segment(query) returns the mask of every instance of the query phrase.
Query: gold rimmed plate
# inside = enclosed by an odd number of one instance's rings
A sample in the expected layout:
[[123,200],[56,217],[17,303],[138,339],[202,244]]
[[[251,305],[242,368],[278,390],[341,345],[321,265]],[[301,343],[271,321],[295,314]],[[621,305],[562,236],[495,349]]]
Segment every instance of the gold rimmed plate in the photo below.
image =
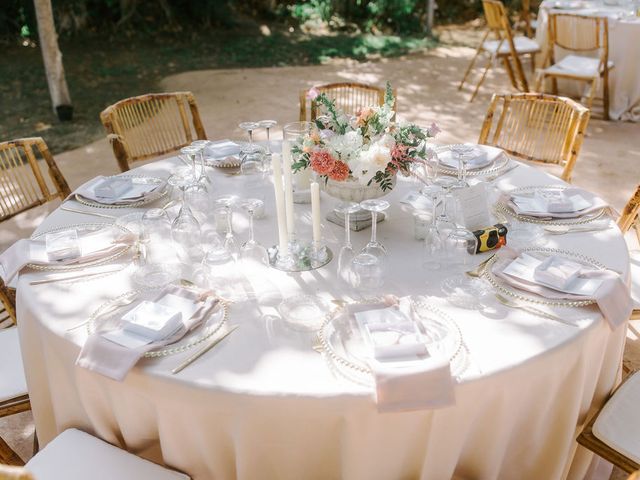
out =
[[[350,380],[363,385],[370,386],[374,384],[373,376],[369,363],[372,359],[370,350],[354,316],[349,314],[345,304],[328,314],[318,333],[319,347],[331,369]],[[451,369],[453,377],[460,377],[468,367],[468,352],[460,330],[455,321],[423,297],[411,298],[414,319],[418,325],[418,329],[430,355],[439,355],[450,359]],[[360,303],[366,304],[383,302],[381,299],[369,299]]]
[[[42,271],[53,271],[57,272],[79,270],[87,267],[103,265],[120,258],[132,249],[132,245],[128,244],[123,244],[121,248],[104,257],[86,262],[58,264],[54,263],[44,265],[32,263],[26,265],[26,268]],[[52,233],[57,233],[70,230],[76,230],[79,236],[86,234],[93,233],[103,229],[110,228],[115,229],[124,234],[132,234],[129,230],[121,226],[110,223],[83,223],[57,227],[36,233],[31,236],[31,240],[38,240],[43,241],[46,235]]]
[[[152,301],[158,296],[158,291],[138,290],[131,290],[107,301],[100,305],[90,316],[87,323],[87,331],[89,335],[96,333],[105,332],[119,328],[122,320],[122,316],[135,307],[143,300]],[[203,343],[217,333],[228,320],[228,304],[220,300],[215,308],[200,325],[189,332],[175,342],[144,353],[144,358],[154,358],[172,355],[184,352]]]
[[74,199],[80,203],[86,206],[97,208],[119,209],[120,208],[134,208],[144,206],[160,199],[167,195],[166,181],[157,177],[151,177],[140,175],[128,175],[118,175],[114,177],[131,179],[132,183],[139,184],[155,184],[159,186],[156,189],[145,195],[140,199],[132,200],[131,202],[113,203],[103,203],[84,197],[79,194],[74,194]]
[[[480,276],[488,281],[495,290],[499,293],[515,299],[531,303],[555,307],[583,307],[593,305],[597,302],[592,299],[579,300],[564,298],[547,298],[517,287],[497,275],[494,270],[499,268],[503,268],[514,259],[497,253],[486,262],[480,272]],[[540,256],[558,255],[582,264],[586,267],[593,269],[605,269],[606,267],[596,260],[588,256],[578,253],[561,249],[540,247],[524,248],[520,253],[527,253]],[[553,293],[558,294],[559,292],[549,289]]]
[[[497,212],[525,223],[530,223],[548,226],[566,226],[587,224],[604,217],[608,211],[608,207],[603,207],[587,213],[581,214],[577,211],[573,217],[558,218],[556,217],[541,217],[518,214],[505,200],[498,200],[494,207]],[[527,186],[514,189],[504,195],[518,194],[531,195],[540,190],[554,190],[559,191],[574,187],[562,185],[546,185],[542,186]]]

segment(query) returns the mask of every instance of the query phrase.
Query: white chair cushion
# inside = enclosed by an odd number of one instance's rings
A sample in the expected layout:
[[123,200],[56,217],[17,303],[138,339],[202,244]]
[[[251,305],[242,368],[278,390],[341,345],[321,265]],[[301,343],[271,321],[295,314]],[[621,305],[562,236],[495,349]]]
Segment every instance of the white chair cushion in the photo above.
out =
[[17,327],[11,327],[9,328],[0,329],[0,402],[1,402],[27,394],[27,389],[19,342]]
[[[521,54],[539,52],[541,49],[537,42],[527,37],[521,36],[514,38],[514,45],[517,53]],[[497,39],[483,42],[483,49],[493,54],[495,54],[500,42]],[[500,47],[500,54],[508,54],[510,50],[508,41],[504,41]]]
[[536,19],[530,21],[530,26],[533,30],[537,30],[538,24],[538,20]]
[[189,476],[168,469],[143,459],[118,448],[81,431],[74,429],[70,429],[65,431],[52,441],[26,464],[25,468],[33,474],[36,480],[188,480]]
[[[555,64],[545,69],[544,72],[548,74],[564,75],[568,75],[588,79],[601,76],[598,70],[600,60],[596,58],[592,58],[573,55],[568,55]],[[608,65],[610,69],[614,66],[613,61],[608,61]]]
[[627,379],[608,402],[604,406],[594,424],[592,430],[596,437],[615,450],[636,462],[640,464],[640,372],[636,372],[631,378]]
[[625,235],[625,241],[629,251],[631,279],[631,295],[634,305],[634,310],[640,310],[640,243],[636,234],[635,228],[632,227]]

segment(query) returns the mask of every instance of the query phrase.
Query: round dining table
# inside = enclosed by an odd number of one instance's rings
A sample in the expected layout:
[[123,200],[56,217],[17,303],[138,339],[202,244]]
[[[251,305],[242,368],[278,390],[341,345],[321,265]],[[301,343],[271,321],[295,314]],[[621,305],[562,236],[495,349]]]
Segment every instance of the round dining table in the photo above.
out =
[[[536,32],[536,40],[544,52],[548,47],[548,21],[549,13],[563,13],[588,16],[606,17],[608,21],[609,61],[613,62],[614,68],[609,72],[610,98],[609,116],[613,120],[640,121],[640,16],[631,15],[632,7],[631,2],[618,5],[609,5],[600,0],[544,0],[539,7],[538,24]],[[575,96],[580,96],[584,94],[587,83],[562,78],[559,82],[559,93]],[[560,60],[567,54],[561,48],[557,48],[556,61]],[[586,52],[587,55],[598,57],[599,52]],[[599,88],[595,95],[601,97],[603,89]]]
[[[582,479],[593,470],[597,458],[576,443],[576,436],[591,411],[600,406],[619,380],[625,333],[624,322],[614,331],[594,306],[552,309],[562,322],[502,305],[491,295],[485,309],[455,307],[439,289],[445,272],[422,269],[422,243],[414,238],[414,218],[401,201],[416,184],[401,177],[393,191],[385,197],[391,204],[385,220],[378,225],[378,238],[389,251],[382,293],[400,296],[422,296],[456,321],[468,352],[468,367],[455,379],[454,405],[438,408],[379,413],[373,388],[340,375],[316,349],[316,334],[292,328],[278,315],[280,301],[302,293],[348,301],[362,296],[338,279],[336,258],[320,269],[291,274],[267,267],[237,270],[235,301],[230,305],[228,325],[240,327],[213,349],[176,375],[170,372],[193,351],[142,360],[119,382],[75,365],[88,333],[82,324],[103,303],[133,288],[134,265],[102,276],[31,285],[43,272],[23,271],[17,285],[17,312],[21,347],[36,428],[42,446],[68,427],[79,428],[142,456],[185,472],[196,480],[339,479]],[[611,228],[599,231],[546,236],[546,246],[587,255],[628,277],[629,259],[625,241],[613,221]],[[268,177],[258,186],[243,176],[210,170],[212,195],[231,194],[264,198],[265,215],[255,221],[256,240],[267,246],[278,244],[272,179]],[[562,184],[561,180],[521,163],[492,181],[502,191],[522,186]],[[57,227],[113,220],[57,209],[38,228],[39,233]],[[166,178],[182,163],[174,157],[140,166],[131,173]],[[323,220],[322,237],[336,254],[343,240],[343,227]],[[310,205],[296,204],[298,236],[311,235]],[[244,213],[234,215],[234,232],[241,242],[248,237],[248,221]],[[145,209],[93,209],[71,201],[72,207],[117,216]],[[363,248],[370,234],[368,229],[352,234],[355,249]],[[321,205],[323,216],[339,202],[322,192]],[[477,255],[478,264],[490,254]]]

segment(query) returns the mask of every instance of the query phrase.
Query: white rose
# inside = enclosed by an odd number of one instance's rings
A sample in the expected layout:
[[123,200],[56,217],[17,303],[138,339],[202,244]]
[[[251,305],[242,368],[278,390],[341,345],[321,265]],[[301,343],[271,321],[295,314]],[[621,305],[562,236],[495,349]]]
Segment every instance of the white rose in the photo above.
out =
[[391,160],[391,150],[387,147],[380,143],[376,143],[369,146],[368,153],[370,157],[369,162],[378,170],[383,170]]
[[380,139],[378,143],[383,146],[390,150],[396,145],[396,142],[392,135],[388,134],[384,134]]

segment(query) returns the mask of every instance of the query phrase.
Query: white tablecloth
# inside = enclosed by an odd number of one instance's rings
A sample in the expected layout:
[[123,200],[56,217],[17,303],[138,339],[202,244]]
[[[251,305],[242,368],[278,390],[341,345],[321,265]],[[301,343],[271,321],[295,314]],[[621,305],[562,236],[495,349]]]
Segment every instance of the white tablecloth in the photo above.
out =
[[[592,1],[579,2],[585,8],[567,9],[552,9],[556,2],[547,0],[541,4],[538,17],[538,28],[536,32],[536,39],[545,52],[547,47],[548,31],[548,13],[568,13],[592,16],[607,16],[609,25],[609,60],[614,63],[614,68],[609,72],[610,100],[609,117],[614,120],[640,121],[640,18],[631,18],[623,16],[630,11],[630,6],[622,7],[604,6],[602,2]],[[567,80],[560,80],[559,85],[560,93],[576,96],[580,96],[586,83]],[[556,62],[564,56],[562,52],[557,52]],[[596,96],[602,96],[601,83]],[[598,56],[597,51],[594,56]]]
[[[593,457],[574,442],[576,432],[591,407],[598,405],[616,384],[625,335],[624,326],[613,332],[595,309],[564,309],[557,312],[577,322],[575,328],[495,304],[495,312],[486,314],[452,307],[439,294],[437,273],[428,273],[420,267],[421,243],[413,239],[413,219],[398,206],[409,185],[401,180],[389,199],[393,202],[387,220],[379,225],[379,237],[390,251],[391,265],[385,290],[396,295],[428,294],[458,322],[470,354],[472,367],[455,387],[456,406],[436,410],[378,414],[372,390],[335,375],[313,347],[313,336],[288,329],[278,318],[275,308],[284,297],[305,292],[343,299],[351,292],[336,281],[336,260],[321,270],[291,275],[268,269],[248,283],[258,301],[236,303],[231,309],[230,322],[241,327],[216,348],[175,377],[168,372],[189,354],[142,361],[121,384],[73,365],[87,334],[81,329],[68,331],[109,298],[132,288],[131,269],[107,277],[70,284],[28,285],[41,274],[29,273],[20,277],[17,302],[20,336],[35,421],[40,441],[45,444],[65,428],[78,427],[156,461],[162,461],[199,479],[394,479],[505,478],[537,479],[584,478]],[[594,234],[552,236],[548,245],[582,252],[626,274],[630,263],[624,242],[616,228]],[[559,182],[539,171],[521,165],[499,181],[503,187]],[[256,237],[265,244],[276,244],[274,205],[271,187],[266,188],[266,218],[256,221]],[[243,193],[243,177],[217,175],[214,180],[217,193]],[[39,229],[96,219],[57,210]],[[136,170],[166,177],[177,161],[164,160]],[[342,228],[326,222],[324,233],[335,253],[342,238]],[[239,214],[235,228],[242,239],[247,237],[247,221]],[[355,247],[365,246],[370,230],[352,235]],[[308,207],[299,207],[301,225],[309,222]],[[323,194],[322,209],[327,211],[337,202]]]

